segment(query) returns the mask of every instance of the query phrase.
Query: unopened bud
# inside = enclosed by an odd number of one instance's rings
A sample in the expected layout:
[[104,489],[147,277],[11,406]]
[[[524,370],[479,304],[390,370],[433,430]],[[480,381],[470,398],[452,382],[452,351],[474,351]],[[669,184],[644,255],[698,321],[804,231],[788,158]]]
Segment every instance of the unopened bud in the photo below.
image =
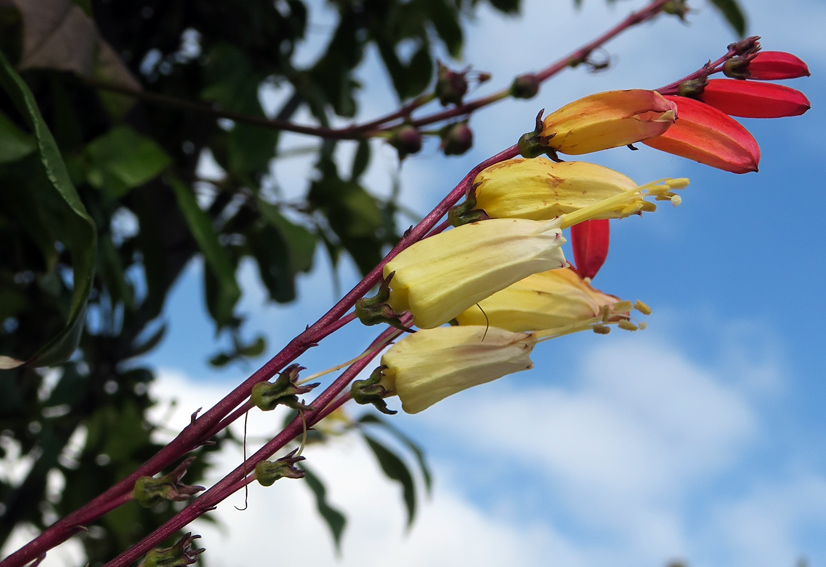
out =
[[510,89],[511,94],[514,98],[525,99],[533,98],[539,92],[540,82],[535,74],[525,74],[515,78]]
[[442,148],[445,155],[461,155],[465,153],[472,147],[473,141],[473,133],[466,122],[460,122],[455,124],[449,125],[442,129],[441,133],[442,143]]
[[760,36],[752,36],[728,45],[728,49],[733,51],[738,55],[752,54],[760,50],[760,46],[759,42]]
[[435,90],[440,102],[444,107],[450,104],[460,105],[464,96],[468,89],[468,85],[466,77],[466,72],[454,72],[441,63],[438,63],[437,82]]
[[417,128],[410,124],[405,124],[396,130],[389,139],[389,143],[398,150],[399,158],[401,161],[408,155],[417,153],[421,150],[422,144],[422,138],[421,134]]

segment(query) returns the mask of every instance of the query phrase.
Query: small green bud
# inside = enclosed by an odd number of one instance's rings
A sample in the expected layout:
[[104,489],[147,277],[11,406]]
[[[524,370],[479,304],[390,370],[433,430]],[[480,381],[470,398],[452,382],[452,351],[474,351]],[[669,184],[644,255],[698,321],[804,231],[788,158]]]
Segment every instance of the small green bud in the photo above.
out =
[[511,95],[515,98],[522,99],[529,99],[535,97],[539,90],[540,83],[535,74],[525,74],[515,78],[510,88]]
[[435,89],[436,94],[440,102],[444,106],[451,104],[460,105],[464,96],[468,89],[468,84],[466,76],[467,71],[461,72],[453,72],[440,62],[438,62],[437,81]]
[[472,147],[473,141],[473,133],[466,121],[445,126],[440,133],[442,142],[441,146],[445,155],[461,155],[465,153]]
[[404,124],[393,132],[389,140],[390,144],[397,149],[399,155],[399,159],[403,160],[407,155],[416,154],[422,149],[422,138],[421,134],[417,128],[410,124]]

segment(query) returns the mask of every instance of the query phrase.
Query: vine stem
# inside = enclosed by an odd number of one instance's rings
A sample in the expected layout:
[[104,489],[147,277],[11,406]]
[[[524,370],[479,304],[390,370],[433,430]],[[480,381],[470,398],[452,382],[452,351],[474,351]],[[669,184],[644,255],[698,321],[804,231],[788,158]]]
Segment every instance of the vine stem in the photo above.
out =
[[[710,62],[700,69],[684,77],[665,86],[655,89],[659,93],[665,95],[674,95],[678,94],[679,87],[684,81],[697,79],[701,77],[718,73],[722,71],[724,63],[738,54],[732,44],[729,48],[726,54],[714,62]],[[756,41],[760,38],[753,36],[747,39]]]
[[[336,128],[301,125],[277,118],[270,118],[221,109],[209,103],[195,102],[177,97],[130,88],[90,78],[85,78],[81,81],[92,88],[109,91],[155,104],[197,112],[216,118],[223,118],[250,125],[282,131],[286,131],[329,139],[344,140],[358,140],[377,136],[385,131],[396,127],[400,124],[389,124],[395,121],[409,119],[412,112],[436,98],[432,93],[419,96],[393,112],[365,123]],[[632,12],[629,16],[599,37],[533,75],[539,82],[543,83],[569,66],[584,62],[593,51],[626,30],[659,15],[670,0],[653,0],[649,5],[636,12]],[[411,121],[414,126],[418,127],[465,115],[511,96],[510,87],[487,96]]]
[[[87,524],[131,498],[131,492],[138,477],[154,475],[184,455],[200,446],[223,427],[216,427],[219,423],[225,427],[231,422],[226,418],[234,409],[233,420],[245,412],[240,406],[246,403],[254,384],[267,380],[342,325],[341,320],[360,298],[364,297],[381,279],[383,266],[403,250],[426,236],[437,223],[463,195],[482,169],[518,155],[518,149],[516,144],[475,166],[451,192],[417,225],[407,230],[402,238],[380,263],[333,307],[315,323],[296,337],[282,350],[197,420],[194,414],[190,425],[183,429],[178,436],[130,475],[82,507],[56,522],[33,540],[0,562],[0,567],[21,567],[84,529]],[[325,404],[333,399],[322,399]],[[338,383],[334,383],[322,396]]]
[[212,510],[222,501],[255,480],[255,474],[247,474],[254,470],[256,464],[268,458],[302,433],[305,426],[311,427],[320,421],[335,409],[347,401],[347,396],[338,397],[342,392],[359,373],[368,366],[381,350],[373,348],[382,343],[388,343],[403,333],[399,329],[388,328],[377,337],[368,349],[369,354],[349,367],[326,389],[311,404],[312,410],[296,417],[277,435],[246,460],[168,521],[135,545],[105,565],[105,567],[127,567],[136,561],[143,555],[199,517]]

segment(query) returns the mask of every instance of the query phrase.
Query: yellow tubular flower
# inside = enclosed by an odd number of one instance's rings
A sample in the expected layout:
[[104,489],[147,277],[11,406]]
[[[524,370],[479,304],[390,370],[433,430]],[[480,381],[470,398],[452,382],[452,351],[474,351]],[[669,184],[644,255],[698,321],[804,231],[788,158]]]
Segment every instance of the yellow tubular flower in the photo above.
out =
[[[508,160],[486,168],[476,177],[474,185],[476,202],[475,209],[484,210],[491,218],[526,218],[536,220],[551,219],[601,201],[624,192],[636,190],[637,184],[627,176],[606,167],[584,162],[555,162],[542,158]],[[620,218],[629,203],[625,202],[613,210],[608,210],[596,217],[601,219]],[[639,196],[638,201],[643,203],[643,197]]]
[[545,117],[541,136],[547,138],[547,146],[561,153],[579,155],[634,143],[661,135],[677,120],[677,106],[658,93],[647,90],[624,90],[599,93],[585,97],[567,105]]
[[404,411],[411,414],[420,412],[447,397],[470,387],[492,381],[511,373],[529,369],[533,366],[529,356],[537,340],[531,333],[515,333],[501,329],[478,326],[446,327],[419,331],[406,337],[390,348],[382,357],[382,365],[386,366],[381,383],[386,388],[399,396]]
[[384,267],[385,279],[391,272],[389,305],[397,312],[409,311],[414,316],[414,324],[421,328],[434,328],[446,323],[471,306],[498,291],[534,273],[568,266],[560,247],[565,241],[561,234],[560,221],[536,221],[520,219],[491,219],[461,226],[418,242],[401,252]]
[[[458,315],[456,319],[460,325],[488,325],[513,331],[550,331],[567,329],[577,326],[584,330],[594,323],[614,322],[628,316],[627,310],[623,313],[614,313],[611,307],[619,302],[619,298],[594,289],[572,269],[556,269],[532,275],[494,294]],[[604,320],[605,308],[609,316]]]

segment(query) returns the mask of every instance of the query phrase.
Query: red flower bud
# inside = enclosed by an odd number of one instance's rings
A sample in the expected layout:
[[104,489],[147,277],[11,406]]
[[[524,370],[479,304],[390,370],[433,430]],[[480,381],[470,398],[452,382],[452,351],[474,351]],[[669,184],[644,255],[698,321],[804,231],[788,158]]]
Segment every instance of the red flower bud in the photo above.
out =
[[748,66],[749,78],[760,80],[775,80],[796,78],[811,75],[806,64],[796,56],[786,52],[764,51],[759,53],[750,61]]
[[665,96],[677,104],[679,120],[662,135],[641,142],[651,147],[720,169],[736,173],[745,173],[757,170],[760,157],[760,150],[755,140],[745,128],[733,119],[719,110],[697,100],[676,96]]
[[716,79],[710,80],[698,98],[707,104],[729,115],[734,116],[753,118],[774,118],[800,115],[806,112],[810,107],[810,103],[803,93],[791,88],[779,84],[745,81],[730,79]]
[[592,279],[603,265],[608,253],[610,228],[608,219],[602,220],[593,220],[582,222],[571,227],[571,240],[577,273],[583,278]]

